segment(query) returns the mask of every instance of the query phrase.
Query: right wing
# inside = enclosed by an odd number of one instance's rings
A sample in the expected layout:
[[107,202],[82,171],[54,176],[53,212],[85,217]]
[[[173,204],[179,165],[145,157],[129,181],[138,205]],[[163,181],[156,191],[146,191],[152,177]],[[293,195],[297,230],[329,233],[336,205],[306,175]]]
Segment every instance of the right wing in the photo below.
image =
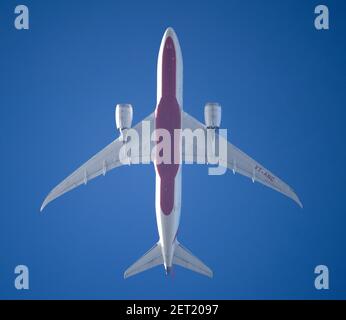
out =
[[[40,210],[41,212],[47,204],[60,196],[84,183],[85,185],[90,180],[102,174],[104,175],[109,171],[126,163],[126,156],[120,152],[123,142],[118,138],[111,143],[85,163],[59,184],[51,191],[45,199]],[[131,161],[139,163],[142,157],[150,157],[151,148],[146,148],[142,147],[141,138],[143,124],[146,120],[150,125],[150,130],[153,130],[154,124],[154,113],[153,113],[132,128],[137,131],[139,138],[139,143],[138,154],[135,149],[131,149],[132,152],[131,157]]]
[[[293,189],[267,169],[228,141],[224,141],[224,145],[227,145],[227,159],[219,158],[219,164],[228,169],[241,174],[255,181],[257,181],[268,187],[273,189],[285,195],[293,200],[301,207],[303,207],[301,202]],[[201,129],[206,133],[206,126],[185,112],[183,114],[182,127],[184,129],[188,128],[192,130]],[[205,148],[198,150],[198,146],[190,146],[184,150],[192,150],[193,155],[187,154],[185,152],[184,156],[193,156],[194,159],[206,159],[207,156]],[[217,138],[225,140],[220,134]]]

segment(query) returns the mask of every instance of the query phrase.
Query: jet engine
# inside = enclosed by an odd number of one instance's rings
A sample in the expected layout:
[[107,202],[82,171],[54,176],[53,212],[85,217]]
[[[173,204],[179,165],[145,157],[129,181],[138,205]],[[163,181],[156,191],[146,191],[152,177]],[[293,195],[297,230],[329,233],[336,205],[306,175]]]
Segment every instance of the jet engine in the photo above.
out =
[[209,129],[216,129],[220,127],[221,121],[221,105],[218,103],[207,103],[205,106],[204,112],[205,120],[206,127]]
[[133,116],[133,109],[131,104],[117,104],[116,106],[115,113],[115,117],[116,127],[120,132],[122,141],[126,141],[126,136],[127,130],[131,128]]

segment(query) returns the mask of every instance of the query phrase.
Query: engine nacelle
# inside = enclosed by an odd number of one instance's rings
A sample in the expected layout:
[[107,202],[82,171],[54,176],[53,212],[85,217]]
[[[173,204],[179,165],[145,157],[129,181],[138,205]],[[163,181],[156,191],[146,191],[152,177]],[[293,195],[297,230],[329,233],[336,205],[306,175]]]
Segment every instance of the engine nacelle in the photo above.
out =
[[121,135],[121,139],[126,142],[126,134],[127,130],[131,128],[133,116],[133,109],[131,104],[117,104],[116,107],[115,112],[115,116],[116,128],[120,131]]
[[122,130],[131,128],[133,115],[133,109],[131,104],[118,104],[116,105],[115,116],[116,126],[118,130],[122,131]]
[[221,105],[218,103],[207,103],[205,106],[204,112],[205,120],[206,127],[209,129],[213,129],[220,128],[221,120]]

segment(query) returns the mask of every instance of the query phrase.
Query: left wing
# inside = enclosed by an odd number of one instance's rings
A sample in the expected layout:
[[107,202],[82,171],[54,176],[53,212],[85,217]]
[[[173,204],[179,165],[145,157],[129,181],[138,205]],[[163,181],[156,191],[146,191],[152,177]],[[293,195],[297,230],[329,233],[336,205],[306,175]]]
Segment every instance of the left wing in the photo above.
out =
[[[228,141],[220,135],[218,135],[218,139],[223,139],[224,144],[227,145],[227,158],[225,159],[220,156],[219,161],[220,165],[227,168],[235,173],[237,172],[255,181],[257,181],[268,187],[273,189],[283,194],[292,199],[301,207],[303,207],[301,202],[293,189],[267,169]],[[183,129],[188,128],[193,130],[198,129],[204,130],[206,135],[206,126],[185,112],[183,112],[182,125]],[[195,146],[189,146],[183,150],[183,157],[192,156],[194,160],[199,159],[206,159],[207,156],[205,148],[199,148]],[[193,150],[193,155],[184,154],[185,150]]]
[[[85,163],[59,184],[48,194],[43,203],[40,210],[42,211],[47,204],[60,196],[84,183],[85,185],[90,180],[102,174],[105,175],[108,171],[127,163],[127,157],[120,152],[123,145],[123,143],[119,137]],[[143,156],[150,157],[151,148],[144,148],[141,142],[142,126],[145,121],[150,123],[150,130],[153,130],[153,125],[154,113],[153,113],[132,128],[137,131],[139,138],[139,146],[138,150],[131,149],[131,160],[135,163],[139,163]]]

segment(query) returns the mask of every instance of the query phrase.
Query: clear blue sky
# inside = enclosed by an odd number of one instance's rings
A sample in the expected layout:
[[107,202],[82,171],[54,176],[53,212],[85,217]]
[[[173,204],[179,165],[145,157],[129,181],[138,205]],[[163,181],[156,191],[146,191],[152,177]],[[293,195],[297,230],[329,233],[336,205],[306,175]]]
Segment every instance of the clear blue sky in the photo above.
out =
[[[314,27],[314,8],[319,1],[49,1],[24,1],[30,10],[30,31],[18,31],[13,28],[15,1],[0,1],[0,112],[1,160],[0,261],[0,298],[316,298],[346,298],[345,136],[346,78],[346,7],[344,1],[323,1],[330,9],[330,31],[316,31]],[[206,167],[185,165],[183,173],[183,198],[180,241],[214,270],[213,280],[177,267],[173,278],[167,278],[161,266],[124,281],[123,271],[158,240],[154,206],[154,171],[152,166],[122,167],[75,190],[50,204],[42,216],[38,210],[49,190],[96,152],[117,137],[114,120],[114,105],[120,102],[131,102],[134,107],[134,123],[140,120],[155,108],[157,55],[162,35],[167,26],[172,26],[178,34],[184,59],[184,110],[203,120],[203,108],[206,101],[219,101],[223,107],[222,127],[229,130],[230,140],[286,181],[296,190],[304,205],[303,211],[294,202],[275,192],[238,175],[208,176]],[[322,292],[314,289],[314,267],[320,264],[328,265],[330,272],[330,290]],[[30,268],[30,290],[25,292],[14,289],[14,266],[24,264]]]

